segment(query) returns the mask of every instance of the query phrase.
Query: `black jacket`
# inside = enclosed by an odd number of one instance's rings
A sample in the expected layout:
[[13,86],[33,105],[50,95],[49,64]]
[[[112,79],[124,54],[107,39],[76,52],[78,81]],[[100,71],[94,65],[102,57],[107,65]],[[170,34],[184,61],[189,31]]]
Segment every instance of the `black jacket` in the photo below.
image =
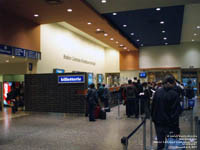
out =
[[152,119],[154,123],[161,125],[174,127],[172,126],[177,123],[179,119],[179,115],[180,115],[182,110],[180,104],[180,98],[176,91],[174,89],[170,89],[160,88],[161,89],[157,90],[154,96],[152,106]]
[[95,106],[98,102],[98,95],[96,89],[88,89],[87,98],[87,100],[89,104],[94,104]]

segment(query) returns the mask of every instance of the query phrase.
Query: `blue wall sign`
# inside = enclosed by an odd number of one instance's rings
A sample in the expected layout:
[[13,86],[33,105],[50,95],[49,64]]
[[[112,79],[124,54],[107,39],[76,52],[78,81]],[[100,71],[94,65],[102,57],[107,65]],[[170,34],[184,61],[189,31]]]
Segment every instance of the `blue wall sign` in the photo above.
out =
[[15,56],[26,57],[26,50],[24,49],[18,48],[14,48],[14,54]]
[[53,72],[56,73],[64,73],[66,71],[63,69],[53,69]]
[[37,53],[34,51],[32,51],[28,50],[26,55],[28,56],[26,57],[33,59],[37,59]]
[[139,72],[139,77],[142,78],[146,78],[146,72],[141,72],[140,74]]
[[88,85],[92,84],[93,82],[93,73],[88,73]]
[[83,75],[65,75],[61,76],[58,76],[58,83],[85,83],[85,76]]
[[0,52],[1,54],[12,55],[12,47],[4,45],[0,45]]

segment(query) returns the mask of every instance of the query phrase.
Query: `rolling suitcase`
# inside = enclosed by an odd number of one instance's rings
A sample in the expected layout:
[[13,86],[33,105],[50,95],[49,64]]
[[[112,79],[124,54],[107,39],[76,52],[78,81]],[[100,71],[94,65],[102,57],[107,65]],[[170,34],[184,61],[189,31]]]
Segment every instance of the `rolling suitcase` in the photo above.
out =
[[195,100],[193,99],[189,99],[188,102],[188,108],[193,108],[195,104]]

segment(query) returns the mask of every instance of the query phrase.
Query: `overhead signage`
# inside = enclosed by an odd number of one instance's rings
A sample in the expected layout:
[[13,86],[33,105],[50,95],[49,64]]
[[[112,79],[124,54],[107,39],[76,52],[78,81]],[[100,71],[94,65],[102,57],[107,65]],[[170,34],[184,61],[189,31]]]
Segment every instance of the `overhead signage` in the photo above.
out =
[[92,84],[93,82],[93,73],[88,73],[88,85]]
[[33,59],[37,59],[37,53],[34,51],[28,50],[27,53],[27,57]]
[[62,76],[58,76],[58,82],[59,84],[64,83],[85,83],[85,76],[83,75],[66,75]]
[[12,47],[4,45],[0,45],[0,52],[1,54],[12,55]]
[[41,53],[39,52],[34,51],[30,50],[28,50],[21,48],[14,47],[5,45],[1,45],[0,43],[0,54],[12,55],[14,56],[25,57],[33,59],[41,59]]
[[14,48],[14,54],[15,56],[26,57],[26,50],[21,48]]

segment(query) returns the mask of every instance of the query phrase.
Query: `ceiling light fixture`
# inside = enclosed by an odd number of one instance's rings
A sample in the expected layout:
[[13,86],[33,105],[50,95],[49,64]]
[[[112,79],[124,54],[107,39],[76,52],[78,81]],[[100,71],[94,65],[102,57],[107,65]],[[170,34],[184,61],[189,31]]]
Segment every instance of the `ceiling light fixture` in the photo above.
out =
[[126,23],[125,25],[124,23],[123,27],[127,27]]
[[104,36],[108,36],[108,34],[106,33],[104,33]]
[[165,33],[167,31],[163,30],[162,33]]
[[131,33],[132,37],[134,34],[135,33]]
[[192,39],[192,43],[193,42],[196,40]]
[[110,40],[114,40],[114,38],[110,38]]
[[93,23],[89,22],[86,24],[90,25]]
[[197,29],[200,29],[200,26],[197,26]]
[[197,36],[196,32],[195,34],[194,32],[194,36]]
[[12,56],[13,60],[15,57],[16,56]]
[[162,39],[167,40],[167,38],[165,37]]
[[158,11],[162,10],[160,8],[156,8],[157,12]]
[[72,12],[72,9],[67,9],[68,12]]
[[138,39],[135,41],[139,42],[141,40]]
[[126,47],[122,48],[126,50],[128,48]]
[[142,43],[141,46],[144,46]]
[[160,21],[160,24],[164,24],[165,22],[164,21]]
[[131,50],[128,49],[127,51],[129,52]]
[[39,14],[34,14],[34,17],[39,17]]
[[97,28],[96,31],[98,31],[98,32],[102,30],[99,28]]
[[117,13],[113,13],[114,16],[118,14]]
[[118,44],[120,42],[117,41],[114,43]]
[[165,43],[165,45],[168,45],[168,43]]
[[7,64],[9,61],[10,60],[6,60]]
[[121,44],[120,43],[120,47],[123,47],[125,45]]
[[101,0],[102,3],[106,3],[108,1],[104,0]]

